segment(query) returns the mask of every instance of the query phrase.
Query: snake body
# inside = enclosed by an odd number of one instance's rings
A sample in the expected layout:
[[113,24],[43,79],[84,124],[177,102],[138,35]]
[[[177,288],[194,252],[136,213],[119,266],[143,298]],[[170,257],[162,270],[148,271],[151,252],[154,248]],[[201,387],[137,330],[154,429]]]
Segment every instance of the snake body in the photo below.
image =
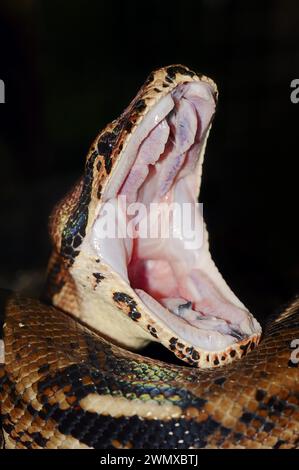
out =
[[[49,263],[46,295],[52,306],[5,291],[0,291],[0,310],[3,333],[0,352],[0,386],[1,416],[5,448],[294,448],[299,447],[299,383],[298,364],[294,342],[299,336],[298,300],[269,321],[260,344],[261,329],[258,323],[228,288],[211,259],[206,234],[202,247],[191,260],[190,252],[175,249],[167,259],[156,263],[152,250],[150,260],[141,258],[148,247],[143,244],[138,258],[132,248],[129,258],[146,266],[149,272],[147,293],[140,288],[138,275],[129,274],[130,266],[114,264],[113,254],[118,262],[128,246],[114,244],[109,262],[97,225],[102,216],[101,211],[111,196],[123,191],[129,196],[149,193],[154,197],[152,179],[141,191],[131,181],[146,181],[146,172],[137,165],[149,160],[154,166],[153,154],[157,148],[165,152],[156,175],[166,174],[161,191],[172,176],[173,160],[183,171],[175,174],[174,181],[184,193],[184,177],[196,174],[199,181],[203,155],[217,96],[217,88],[210,79],[177,64],[152,73],[125,112],[98,135],[88,154],[83,177],[55,208],[50,223],[53,252]],[[189,365],[179,366],[144,357],[133,352],[151,341],[160,342]],[[178,271],[174,273],[167,296],[155,295],[155,289],[167,289],[156,275],[166,267],[166,278],[170,276],[171,264],[181,251],[189,258],[188,264],[181,260],[187,282],[183,295],[172,294],[186,281]],[[200,287],[200,295],[189,287],[195,279]],[[200,263],[189,271],[188,265],[195,259]],[[169,134],[172,138],[161,147],[161,141]],[[193,131],[193,139],[188,148],[184,146]],[[147,127],[151,119],[156,127]],[[200,157],[194,160],[196,151]]]
[[37,301],[3,293],[1,305],[5,305],[5,362],[0,375],[2,422],[7,448],[14,448],[180,448],[297,448],[299,441],[299,382],[298,365],[291,363],[291,344],[294,338],[299,338],[298,301],[268,323],[261,345],[246,357],[223,368],[208,370],[172,365],[146,358],[111,345],[64,313]]

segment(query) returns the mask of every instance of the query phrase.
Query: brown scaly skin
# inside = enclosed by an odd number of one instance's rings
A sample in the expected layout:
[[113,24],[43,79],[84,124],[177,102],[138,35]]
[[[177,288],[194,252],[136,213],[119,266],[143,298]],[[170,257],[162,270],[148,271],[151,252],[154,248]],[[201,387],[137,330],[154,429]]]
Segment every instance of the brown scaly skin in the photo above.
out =
[[3,428],[6,448],[264,448],[299,448],[299,366],[291,361],[292,341],[299,337],[299,300],[295,302],[280,315],[270,320],[259,347],[241,361],[237,361],[222,369],[204,370],[167,364],[140,356],[111,345],[58,309],[0,290],[1,314],[4,318],[5,366],[0,367],[0,397]]
[[218,367],[229,363],[238,358],[242,358],[259,343],[260,333],[245,338],[221,351],[205,351],[187,342],[173,333],[173,331],[150,314],[131,287],[98,258],[82,250],[82,245],[89,233],[95,220],[104,189],[111,178],[116,165],[131,136],[146,114],[160,99],[181,83],[200,81],[211,85],[216,103],[218,94],[216,84],[209,78],[194,72],[179,64],[160,69],[152,73],[129,106],[119,118],[111,123],[97,136],[88,153],[83,177],[62,201],[54,209],[50,222],[50,232],[53,244],[53,251],[48,270],[47,296],[51,303],[63,310],[76,316],[88,326],[93,328],[114,343],[132,350],[140,349],[151,340],[160,342],[177,356],[190,364],[203,368]]

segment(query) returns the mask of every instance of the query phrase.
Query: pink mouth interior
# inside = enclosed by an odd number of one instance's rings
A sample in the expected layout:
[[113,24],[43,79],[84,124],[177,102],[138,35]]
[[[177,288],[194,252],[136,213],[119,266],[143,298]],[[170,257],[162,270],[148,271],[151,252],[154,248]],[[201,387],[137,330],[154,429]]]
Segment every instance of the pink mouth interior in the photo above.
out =
[[[176,223],[175,218],[170,218],[172,233],[180,233],[179,237],[165,238],[144,238],[108,240],[101,239],[99,244],[102,258],[127,280],[138,296],[153,314],[182,337],[191,343],[209,349],[220,349],[251,334],[256,326],[249,313],[229,289],[211,259],[205,230],[202,245],[193,249],[186,249],[185,239]],[[206,84],[193,82],[177,86],[171,95],[171,109],[164,110],[162,104],[158,105],[152,124],[128,155],[133,154],[133,162],[120,185],[115,197],[109,199],[109,203],[116,205],[116,196],[126,196],[128,204],[142,202],[148,210],[150,203],[169,204],[174,202],[180,205],[189,202],[195,207],[197,199],[197,187],[201,162],[198,160],[215,107],[210,87]],[[115,222],[126,225],[131,219],[123,212]],[[195,212],[195,219],[203,226],[202,216],[199,210]],[[160,219],[156,219],[154,223],[159,223]],[[153,222],[148,220],[149,227]],[[102,238],[98,232],[97,237]]]

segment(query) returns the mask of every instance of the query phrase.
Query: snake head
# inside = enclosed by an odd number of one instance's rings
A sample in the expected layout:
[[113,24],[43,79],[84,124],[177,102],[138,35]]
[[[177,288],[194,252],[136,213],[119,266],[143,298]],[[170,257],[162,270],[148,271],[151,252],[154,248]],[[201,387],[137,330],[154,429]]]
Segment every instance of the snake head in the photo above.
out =
[[139,349],[150,341],[160,342],[181,359],[199,367],[218,367],[243,356],[258,343],[261,333],[261,326],[230,289],[214,264],[209,250],[208,237],[201,209],[197,203],[205,147],[215,110],[218,92],[214,81],[179,64],[157,70],[150,75],[136,96],[119,118],[110,124],[97,136],[88,153],[83,176],[79,182],[55,209],[51,217],[50,228],[54,250],[49,266],[49,295],[55,305],[75,315],[111,341],[129,349]]

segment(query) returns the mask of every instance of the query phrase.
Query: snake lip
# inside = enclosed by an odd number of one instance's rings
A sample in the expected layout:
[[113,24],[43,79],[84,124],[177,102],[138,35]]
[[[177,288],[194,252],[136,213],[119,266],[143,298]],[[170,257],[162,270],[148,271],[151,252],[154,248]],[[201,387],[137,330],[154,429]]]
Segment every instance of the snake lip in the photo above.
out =
[[[201,211],[197,204],[205,146],[216,107],[215,88],[212,81],[196,77],[191,80],[181,80],[173,88],[150,105],[137,125],[131,133],[119,156],[103,192],[102,201],[92,229],[93,244],[98,256],[123,282],[142,315],[138,325],[148,332],[153,328],[156,332],[153,336],[183,359],[190,358],[190,351],[197,350],[199,356],[214,354],[214,366],[218,365],[216,358],[225,356],[228,363],[235,355],[230,353],[233,347],[239,356],[244,354],[244,343],[256,344],[261,333],[260,325],[230,289],[214,264],[209,250],[208,235]],[[137,225],[145,221],[151,227],[150,207],[153,203],[166,205],[177,204],[181,209],[186,203],[193,208],[193,227],[201,227],[201,243],[191,247],[174,216],[167,221],[173,233],[179,233],[178,237],[142,237],[134,226],[133,237],[127,234],[112,238],[103,233],[103,221],[107,214],[116,227],[126,228],[135,217],[124,209],[123,198],[130,204],[144,206],[143,214]],[[210,367],[206,360],[192,361],[203,367]],[[179,352],[173,345],[173,337],[182,346]],[[162,223],[159,217],[153,222],[160,227]],[[147,101],[139,96],[138,102]],[[123,304],[118,303],[118,308],[123,308]]]

